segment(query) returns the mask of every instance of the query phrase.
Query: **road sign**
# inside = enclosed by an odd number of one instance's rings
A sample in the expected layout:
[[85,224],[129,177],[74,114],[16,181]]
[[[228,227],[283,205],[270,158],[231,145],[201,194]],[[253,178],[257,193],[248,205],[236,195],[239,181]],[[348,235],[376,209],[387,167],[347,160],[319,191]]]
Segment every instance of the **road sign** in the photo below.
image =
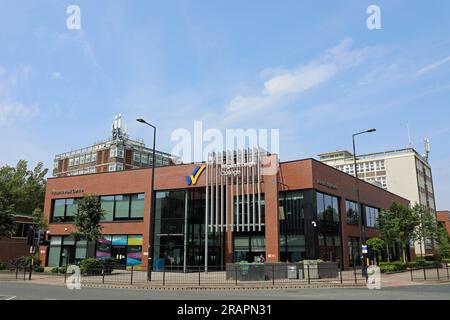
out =
[[362,252],[363,253],[368,253],[368,249],[367,245],[363,245],[361,246]]

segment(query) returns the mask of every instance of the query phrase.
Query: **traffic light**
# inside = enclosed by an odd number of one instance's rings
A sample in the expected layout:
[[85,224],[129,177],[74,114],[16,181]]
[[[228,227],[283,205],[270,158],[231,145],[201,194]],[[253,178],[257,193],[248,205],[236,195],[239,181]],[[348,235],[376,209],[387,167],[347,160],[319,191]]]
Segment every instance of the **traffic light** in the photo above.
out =
[[31,247],[34,246],[35,234],[35,230],[33,226],[32,225],[29,229],[27,237],[27,245]]
[[46,238],[46,234],[48,233],[44,230],[39,230],[38,241],[39,245],[42,246],[46,246],[50,243],[49,242]]

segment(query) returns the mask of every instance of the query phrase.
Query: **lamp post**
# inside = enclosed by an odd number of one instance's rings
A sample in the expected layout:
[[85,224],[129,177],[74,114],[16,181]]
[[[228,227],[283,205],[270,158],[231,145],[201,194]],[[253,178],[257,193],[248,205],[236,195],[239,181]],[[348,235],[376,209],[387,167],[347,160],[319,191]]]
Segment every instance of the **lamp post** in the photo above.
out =
[[156,127],[148,122],[141,118],[136,119],[136,121],[147,125],[153,128],[153,137],[152,160],[152,164],[151,185],[150,194],[151,200],[150,217],[148,239],[148,250],[147,273],[147,280],[151,282],[151,271],[153,268],[153,257],[154,249],[153,242],[151,238],[153,234],[155,216],[154,215],[155,200],[154,199],[154,184],[155,162],[155,154],[156,132]]
[[352,135],[353,145],[354,166],[355,174],[355,179],[357,198],[357,207],[359,212],[359,216],[358,223],[360,231],[360,248],[359,248],[361,255],[360,254],[361,262],[361,267],[363,276],[367,277],[367,273],[365,257],[365,253],[363,253],[362,246],[365,241],[365,230],[363,222],[363,218],[362,207],[360,201],[360,197],[359,182],[357,165],[356,160],[355,136],[367,133],[375,132],[377,129],[368,129],[370,130],[363,131]]

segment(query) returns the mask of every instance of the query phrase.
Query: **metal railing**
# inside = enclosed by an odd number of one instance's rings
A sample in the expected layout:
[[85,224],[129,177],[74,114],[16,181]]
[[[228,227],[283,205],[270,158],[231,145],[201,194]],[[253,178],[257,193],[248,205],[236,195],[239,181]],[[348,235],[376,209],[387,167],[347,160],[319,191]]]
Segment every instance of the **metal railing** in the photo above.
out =
[[[206,273],[203,266],[189,266],[180,270],[164,269],[152,272],[151,281],[147,281],[147,274],[145,270],[141,271],[139,267],[111,267],[89,268],[80,272],[80,280],[82,284],[128,285],[159,287],[244,287],[300,286],[304,287],[317,286],[352,286],[365,285],[367,281],[360,269],[355,269],[342,271],[335,267],[326,266],[279,264],[244,265],[234,264],[226,267],[226,269],[210,266]],[[55,272],[33,272],[32,277],[29,277],[29,268],[18,268],[7,271],[0,271],[0,280],[26,280],[30,279],[44,282],[63,283],[70,281],[72,274],[59,269]]]
[[450,263],[442,263],[435,266],[426,266],[411,268],[410,273],[411,281],[450,281]]

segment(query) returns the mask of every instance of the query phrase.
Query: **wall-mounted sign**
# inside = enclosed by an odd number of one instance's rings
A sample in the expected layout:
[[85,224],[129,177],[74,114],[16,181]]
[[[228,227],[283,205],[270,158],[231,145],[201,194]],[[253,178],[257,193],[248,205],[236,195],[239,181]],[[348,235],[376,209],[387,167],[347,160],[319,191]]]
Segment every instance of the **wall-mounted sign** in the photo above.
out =
[[198,179],[203,171],[205,170],[206,166],[205,164],[198,166],[193,170],[192,175],[189,176],[185,176],[187,184],[190,185],[196,185]]
[[72,189],[56,190],[52,190],[51,193],[53,195],[69,194],[73,194],[84,193],[84,189],[80,188],[76,189]]
[[222,164],[220,174],[223,176],[236,176],[241,174],[242,169],[248,167],[250,168],[257,165],[253,162],[246,162],[248,163],[230,164]]
[[317,182],[319,185],[322,185],[328,188],[332,189],[337,190],[337,186],[334,184],[330,182],[324,180],[318,179]]

